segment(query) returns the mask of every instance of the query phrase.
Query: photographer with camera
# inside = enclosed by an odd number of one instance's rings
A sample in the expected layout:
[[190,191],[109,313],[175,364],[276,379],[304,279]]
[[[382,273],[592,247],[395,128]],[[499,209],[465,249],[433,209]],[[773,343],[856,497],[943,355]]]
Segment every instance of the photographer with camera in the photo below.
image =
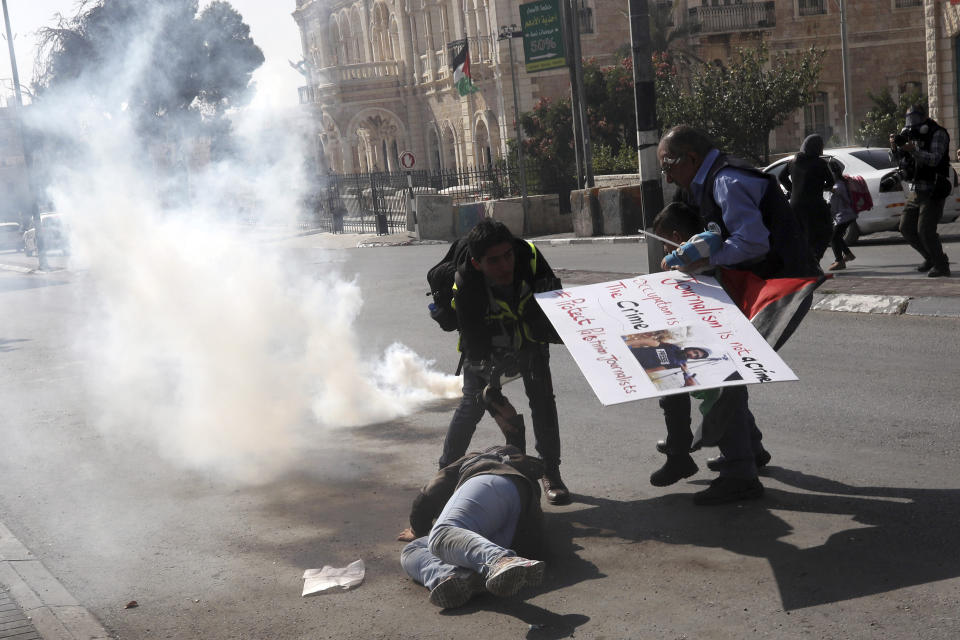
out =
[[[490,410],[511,442],[523,447],[522,422],[499,391],[502,378],[521,375],[530,405],[536,449],[544,463],[543,488],[548,501],[553,504],[566,504],[571,499],[559,473],[560,455],[559,425],[550,369],[548,343],[561,343],[560,338],[533,297],[534,293],[558,289],[562,286],[542,254],[532,243],[515,237],[502,222],[485,217],[466,236],[470,256],[458,269],[453,301],[460,331],[460,347],[465,357],[463,396],[448,428],[439,465],[442,469],[465,454],[477,425],[485,412]],[[512,436],[504,426],[506,422],[521,433]]]
[[946,277],[950,276],[949,261],[943,250],[936,228],[942,216],[946,199],[952,188],[950,179],[949,148],[950,140],[948,132],[928,116],[923,105],[913,105],[906,114],[906,127],[897,135],[890,134],[891,156],[897,163],[906,198],[906,205],[901,217],[899,230],[908,243],[925,258],[916,271],[927,272],[928,277]]

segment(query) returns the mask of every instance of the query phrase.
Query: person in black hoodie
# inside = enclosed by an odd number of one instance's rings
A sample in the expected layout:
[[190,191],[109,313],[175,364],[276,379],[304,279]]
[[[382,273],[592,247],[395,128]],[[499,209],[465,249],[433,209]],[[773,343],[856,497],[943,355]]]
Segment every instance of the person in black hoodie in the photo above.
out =
[[439,465],[442,469],[466,453],[475,430],[486,409],[482,391],[490,385],[495,369],[505,374],[521,374],[531,410],[536,449],[544,461],[543,487],[548,501],[553,504],[567,504],[570,499],[569,491],[560,477],[560,442],[558,418],[550,368],[548,342],[561,343],[560,338],[533,297],[534,293],[560,289],[561,285],[541,252],[530,242],[516,238],[502,222],[487,218],[477,224],[467,236],[470,258],[461,265],[456,276],[453,301],[460,331],[460,348],[464,355],[463,396],[448,428]]
[[411,526],[400,533],[399,540],[410,541],[401,552],[401,564],[409,576],[430,590],[430,602],[442,608],[462,607],[473,596],[486,591],[499,596],[513,596],[526,586],[536,586],[542,581],[545,564],[541,561],[518,556],[518,552],[533,557],[542,555],[543,518],[538,481],[543,472],[542,460],[525,455],[512,445],[501,445],[467,455],[440,470],[436,476],[423,487],[413,503],[409,520]]
[[823,141],[820,135],[812,134],[804,139],[799,152],[780,175],[780,182],[789,193],[791,206],[798,220],[804,225],[809,246],[817,261],[821,260],[830,242],[833,232],[833,226],[829,206],[824,198],[824,191],[828,191],[833,187],[835,180],[826,161],[821,158],[823,151]]

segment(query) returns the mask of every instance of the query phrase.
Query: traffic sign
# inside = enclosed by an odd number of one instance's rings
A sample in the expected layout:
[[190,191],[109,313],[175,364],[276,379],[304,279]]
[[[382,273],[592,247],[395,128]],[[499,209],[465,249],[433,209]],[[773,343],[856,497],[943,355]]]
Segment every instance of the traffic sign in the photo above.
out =
[[413,153],[409,151],[403,151],[399,156],[399,162],[402,169],[406,170],[410,170],[414,168],[415,164],[415,157]]

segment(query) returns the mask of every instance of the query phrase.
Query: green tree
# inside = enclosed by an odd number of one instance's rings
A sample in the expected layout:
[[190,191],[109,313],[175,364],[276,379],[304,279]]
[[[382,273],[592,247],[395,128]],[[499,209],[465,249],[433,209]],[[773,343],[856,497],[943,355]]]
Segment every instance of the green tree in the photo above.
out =
[[[620,173],[636,171],[636,126],[633,89],[632,62],[629,56],[614,65],[602,66],[594,59],[584,61],[584,94],[596,173]],[[533,161],[542,167],[541,175],[544,185],[571,182],[574,174],[575,157],[573,142],[571,103],[567,97],[555,100],[543,99],[537,102],[533,110],[521,115],[520,121],[526,137],[524,150]]]
[[823,52],[814,49],[798,54],[778,54],[771,56],[765,44],[753,49],[740,49],[728,66],[712,64],[697,64],[693,66],[688,90],[680,79],[669,54],[655,57],[658,120],[662,130],[678,124],[693,124],[706,130],[720,147],[732,153],[757,162],[767,162],[769,158],[769,133],[782,124],[790,114],[810,102],[819,79]]
[[927,103],[927,97],[919,89],[901,94],[898,101],[894,100],[888,88],[884,88],[877,94],[868,91],[868,96],[873,104],[866,114],[855,136],[858,143],[864,146],[876,146],[885,147],[889,145],[889,134],[899,132],[904,125],[905,115],[910,106],[914,104],[922,104],[926,109]]
[[240,14],[227,2],[216,0],[199,12],[197,0],[165,0],[161,2],[144,2],[140,0],[83,0],[73,18],[58,17],[57,26],[40,29],[39,62],[34,86],[40,101],[65,94],[93,101],[106,114],[128,109],[135,115],[141,133],[149,137],[170,138],[171,129],[206,123],[214,133],[225,129],[219,120],[229,108],[243,105],[248,98],[251,75],[265,61]]

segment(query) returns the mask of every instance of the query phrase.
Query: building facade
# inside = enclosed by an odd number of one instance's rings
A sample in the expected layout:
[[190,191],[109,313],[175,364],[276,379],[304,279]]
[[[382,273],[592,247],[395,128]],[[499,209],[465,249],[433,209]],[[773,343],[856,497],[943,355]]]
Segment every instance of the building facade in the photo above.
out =
[[[300,27],[305,85],[300,90],[300,103],[309,111],[319,170],[347,173],[397,169],[400,152],[412,151],[419,169],[463,169],[481,167],[506,153],[508,140],[515,137],[514,80],[510,63],[511,39],[497,39],[502,27],[520,24],[519,3],[506,0],[298,0],[294,17]],[[650,5],[668,8],[680,37],[674,41],[702,61],[726,63],[739,49],[766,42],[772,54],[801,52],[814,47],[826,51],[814,102],[794,114],[770,136],[772,153],[794,152],[808,133],[820,133],[830,145],[846,142],[839,0],[651,0]],[[933,111],[941,110],[957,132],[956,57],[960,15],[950,0],[847,0],[848,46],[851,74],[851,140],[872,103],[869,95],[889,89],[894,98],[915,88],[930,93]],[[610,63],[630,40],[627,1],[576,0],[582,22],[582,56]],[[522,39],[512,41],[519,110],[529,111],[539,99],[569,95],[569,76],[566,68],[527,74],[524,67]],[[477,92],[461,97],[453,85],[449,44],[466,39]]]
[[[845,113],[839,0],[680,0],[674,4],[676,23],[683,25],[689,47],[701,60],[724,62],[734,56],[738,47],[755,47],[761,40],[766,42],[772,54],[802,52],[813,47],[824,50],[823,66],[814,102],[794,114],[771,135],[771,150],[783,153],[796,151],[803,138],[810,133],[820,133],[828,143],[841,144],[845,142]],[[929,82],[926,67],[927,48],[924,32],[925,3],[933,6],[935,0],[847,0],[847,32],[851,85],[851,141],[866,113],[873,105],[869,96],[888,88],[895,100],[900,94],[916,89],[926,90]]]
[[951,137],[951,146],[956,149],[960,140],[960,80],[960,3],[955,3],[948,0],[925,0],[923,18],[926,46],[926,78],[930,111],[930,115],[949,131]]
[[[508,139],[515,137],[514,86],[515,76],[520,112],[529,111],[538,99],[569,95],[569,74],[565,68],[526,74],[522,39],[498,39],[501,28],[520,25],[519,3],[508,0],[298,0],[293,16],[300,28],[304,61],[299,67],[307,82],[300,90],[300,103],[311,111],[319,170],[346,173],[398,169],[398,157],[404,150],[414,153],[417,169],[463,169],[481,167],[506,154]],[[626,3],[577,0],[581,23],[583,56],[612,62],[616,49],[630,42]],[[473,81],[479,91],[461,97],[453,84],[449,44],[466,39]],[[511,45],[515,65],[511,74]]]

